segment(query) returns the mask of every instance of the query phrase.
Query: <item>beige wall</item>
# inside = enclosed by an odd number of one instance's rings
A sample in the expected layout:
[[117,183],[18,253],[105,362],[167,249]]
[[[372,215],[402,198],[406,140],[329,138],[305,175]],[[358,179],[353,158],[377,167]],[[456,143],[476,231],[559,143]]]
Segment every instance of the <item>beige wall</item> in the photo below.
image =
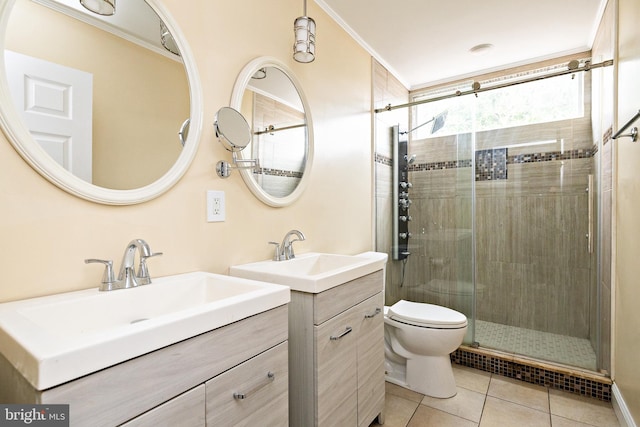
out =
[[[4,138],[0,135],[0,302],[98,286],[102,268],[82,262],[87,257],[112,258],[118,266],[125,246],[133,238],[146,238],[154,251],[163,251],[164,255],[149,262],[152,277],[198,270],[226,273],[230,265],[270,258],[272,250],[267,241],[281,239],[289,229],[298,228],[306,234],[307,240],[296,244],[298,253],[313,251],[353,254],[372,249],[371,65],[370,56],[311,1],[307,12],[318,22],[317,57],[312,64],[299,64],[292,61],[293,21],[302,12],[299,0],[250,0],[239,2],[216,0],[165,0],[165,4],[184,33],[195,57],[204,93],[204,129],[196,158],[187,173],[173,189],[157,199],[140,205],[117,207],[94,204],[69,195],[51,184],[31,169]],[[228,105],[236,76],[249,60],[262,55],[272,56],[286,63],[298,77],[308,98],[315,128],[315,158],[310,182],[301,199],[291,207],[269,208],[253,197],[236,171],[226,180],[216,177],[215,162],[231,157],[216,140],[211,124],[218,108]],[[206,223],[205,192],[212,189],[225,191],[227,220],[221,223]]]
[[[615,326],[614,370],[615,380],[636,423],[640,423],[640,265],[640,222],[639,218],[640,206],[640,143],[632,143],[629,138],[623,138],[616,141],[617,155],[617,170],[615,174],[616,195],[615,266],[614,276],[616,321]],[[618,128],[627,122],[640,109],[640,25],[640,3],[636,0],[619,0],[618,81],[617,121]],[[640,126],[640,121],[633,125]]]

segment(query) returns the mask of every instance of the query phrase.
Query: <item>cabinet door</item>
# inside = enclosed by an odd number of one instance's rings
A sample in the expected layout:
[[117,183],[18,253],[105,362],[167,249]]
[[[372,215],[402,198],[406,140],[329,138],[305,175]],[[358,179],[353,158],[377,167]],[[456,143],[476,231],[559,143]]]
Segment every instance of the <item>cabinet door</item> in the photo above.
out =
[[315,377],[317,398],[315,421],[315,426],[357,426],[357,377],[356,354],[356,330],[357,316],[354,307],[332,318],[320,325],[314,327],[316,355]]
[[201,385],[145,413],[122,425],[121,427],[172,427],[176,426],[187,427],[205,427],[205,386]]
[[288,426],[288,342],[276,346],[226,372],[212,379],[206,383],[206,410],[207,426]]
[[382,292],[356,305],[358,315],[357,356],[358,391],[358,426],[367,427],[384,409],[385,388],[384,344],[383,299]]

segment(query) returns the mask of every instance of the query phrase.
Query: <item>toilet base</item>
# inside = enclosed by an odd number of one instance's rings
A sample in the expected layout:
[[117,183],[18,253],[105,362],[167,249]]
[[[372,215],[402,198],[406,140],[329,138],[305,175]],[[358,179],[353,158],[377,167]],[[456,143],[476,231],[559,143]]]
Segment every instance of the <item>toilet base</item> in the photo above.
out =
[[431,397],[442,398],[449,398],[455,396],[457,391],[449,354],[445,356],[424,356],[407,359],[406,377],[408,385],[410,389]]
[[457,391],[450,360],[449,355],[442,357],[434,357],[426,356],[408,360],[406,365],[387,360],[385,362],[386,375],[385,377],[386,381],[431,397],[440,398],[449,398],[456,395]]
[[406,382],[406,366],[407,365],[388,360],[385,360],[385,379],[386,381],[400,386],[404,388],[409,388]]

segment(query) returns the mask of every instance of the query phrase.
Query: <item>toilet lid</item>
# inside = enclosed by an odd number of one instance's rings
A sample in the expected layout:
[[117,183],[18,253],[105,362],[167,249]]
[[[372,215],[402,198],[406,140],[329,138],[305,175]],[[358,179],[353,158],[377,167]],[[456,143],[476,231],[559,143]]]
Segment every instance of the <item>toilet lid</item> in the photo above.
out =
[[448,308],[431,304],[412,302],[401,300],[389,308],[388,313],[388,317],[395,320],[406,323],[424,327],[443,328],[460,328],[467,325],[467,319],[464,314]]

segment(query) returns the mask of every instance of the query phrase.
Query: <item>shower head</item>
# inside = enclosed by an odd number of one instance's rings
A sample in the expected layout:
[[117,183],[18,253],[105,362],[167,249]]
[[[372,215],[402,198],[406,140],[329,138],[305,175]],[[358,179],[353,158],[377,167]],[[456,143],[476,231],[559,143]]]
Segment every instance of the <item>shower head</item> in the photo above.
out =
[[444,111],[435,116],[434,119],[431,131],[431,134],[433,134],[439,130],[444,127],[448,112],[448,110],[444,110]]
[[433,117],[427,121],[407,131],[400,132],[401,135],[409,134],[418,129],[430,123],[433,123],[430,134],[432,134],[444,127],[445,121],[449,110],[445,110]]

